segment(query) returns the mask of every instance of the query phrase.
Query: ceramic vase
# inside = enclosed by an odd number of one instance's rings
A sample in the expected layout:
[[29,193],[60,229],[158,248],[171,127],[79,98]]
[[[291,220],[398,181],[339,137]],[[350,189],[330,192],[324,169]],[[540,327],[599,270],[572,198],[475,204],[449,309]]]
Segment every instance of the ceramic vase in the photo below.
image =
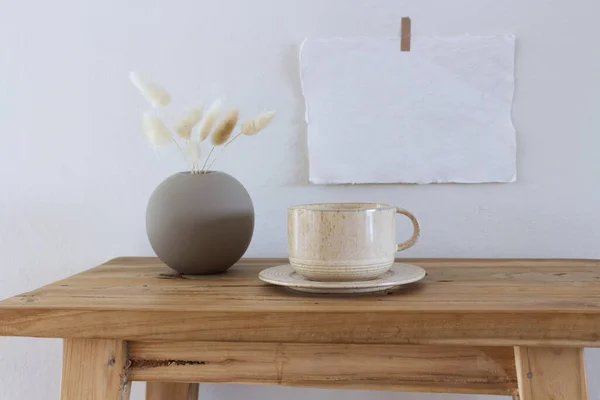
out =
[[212,274],[224,272],[241,258],[250,244],[254,227],[254,210],[250,196],[241,183],[231,176],[222,172],[210,171],[203,174],[193,174],[186,172],[174,174],[161,183],[152,194],[148,203],[146,215],[146,227],[150,244],[160,260],[178,272],[184,274]]

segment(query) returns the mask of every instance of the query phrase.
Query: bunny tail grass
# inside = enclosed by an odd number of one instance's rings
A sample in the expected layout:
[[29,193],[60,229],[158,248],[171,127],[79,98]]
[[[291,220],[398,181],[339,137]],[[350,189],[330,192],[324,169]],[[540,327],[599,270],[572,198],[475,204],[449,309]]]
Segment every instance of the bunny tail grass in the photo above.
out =
[[268,126],[273,119],[275,115],[275,111],[269,111],[259,115],[255,118],[251,120],[247,121],[243,123],[241,129],[241,133],[245,135],[253,135],[259,132]]
[[219,116],[222,106],[221,100],[217,100],[212,103],[202,121],[199,128],[199,140],[204,141],[209,135],[211,131],[213,126],[217,120]]
[[237,124],[239,111],[235,109],[230,111],[226,114],[224,118],[217,126],[212,134],[211,138],[211,142],[213,146],[218,146],[222,145],[226,143],[234,129]]
[[143,118],[142,122],[144,131],[151,145],[155,148],[164,147],[170,144],[173,139],[171,132],[159,118],[148,112],[143,114]]
[[177,122],[174,129],[176,134],[183,139],[187,141],[191,139],[192,130],[198,123],[201,120],[203,113],[202,109],[198,108],[192,108],[185,112]]
[[132,83],[139,91],[146,100],[154,107],[163,107],[169,104],[171,100],[171,96],[165,89],[154,83],[144,79],[134,72],[130,72],[129,76]]

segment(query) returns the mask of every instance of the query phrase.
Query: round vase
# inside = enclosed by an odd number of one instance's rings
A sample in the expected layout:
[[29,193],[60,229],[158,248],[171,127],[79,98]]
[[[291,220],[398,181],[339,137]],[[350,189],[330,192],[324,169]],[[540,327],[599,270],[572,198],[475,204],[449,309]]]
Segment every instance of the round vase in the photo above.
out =
[[160,260],[178,272],[184,274],[212,274],[224,272],[241,258],[250,244],[254,227],[254,210],[250,196],[241,183],[231,176],[222,172],[210,171],[203,174],[193,174],[185,172],[174,174],[161,183],[152,194],[148,203],[146,215],[146,227],[150,244]]

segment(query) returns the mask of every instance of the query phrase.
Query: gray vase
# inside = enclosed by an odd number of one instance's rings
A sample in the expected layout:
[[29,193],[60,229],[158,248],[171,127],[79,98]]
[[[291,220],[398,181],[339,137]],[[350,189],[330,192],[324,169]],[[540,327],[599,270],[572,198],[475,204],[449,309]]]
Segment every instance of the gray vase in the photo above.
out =
[[150,197],[146,214],[146,227],[151,246],[161,261],[182,274],[211,274],[224,272],[241,258],[250,244],[254,227],[254,210],[250,196],[241,183],[231,176],[221,172],[211,171],[205,174],[178,173],[169,177],[158,186]]

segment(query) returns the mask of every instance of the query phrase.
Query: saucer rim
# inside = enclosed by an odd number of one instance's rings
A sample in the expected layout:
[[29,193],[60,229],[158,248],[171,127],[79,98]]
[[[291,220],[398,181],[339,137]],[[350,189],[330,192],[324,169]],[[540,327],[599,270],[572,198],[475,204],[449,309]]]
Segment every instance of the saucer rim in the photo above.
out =
[[[385,289],[417,282],[426,276],[426,272],[422,267],[412,264],[407,263],[395,262],[384,275],[389,274],[386,278],[379,277],[371,280],[355,281],[311,281],[295,272],[290,263],[267,268],[259,272],[259,279],[264,282],[278,286],[319,289],[332,289],[345,290],[375,288]],[[289,275],[285,275],[283,279],[287,279],[293,275],[297,275],[302,280],[289,280],[275,279],[265,276],[266,271],[289,269]],[[399,273],[396,271],[404,266],[408,266],[412,269],[416,269],[417,274],[413,277],[402,279],[394,278]]]

